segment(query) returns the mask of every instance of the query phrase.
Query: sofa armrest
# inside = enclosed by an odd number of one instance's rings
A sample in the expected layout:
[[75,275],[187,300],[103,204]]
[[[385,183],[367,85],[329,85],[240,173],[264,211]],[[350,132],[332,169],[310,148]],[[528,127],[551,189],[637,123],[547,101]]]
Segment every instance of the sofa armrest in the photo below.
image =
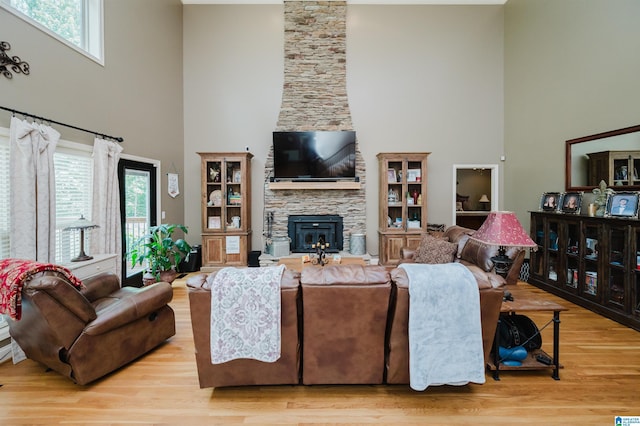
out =
[[86,297],[88,301],[93,302],[99,299],[107,296],[115,292],[120,288],[120,284],[118,276],[111,272],[105,272],[85,280],[83,282],[85,289],[81,290],[81,293]]
[[[141,318],[151,314],[155,311],[165,306],[171,301],[173,294],[173,290],[170,284],[165,282],[160,282],[141,288],[130,288],[122,289],[121,292],[126,292],[121,299],[99,312],[97,318],[86,326],[84,333],[91,335],[100,335]],[[150,316],[150,322],[154,319]]]

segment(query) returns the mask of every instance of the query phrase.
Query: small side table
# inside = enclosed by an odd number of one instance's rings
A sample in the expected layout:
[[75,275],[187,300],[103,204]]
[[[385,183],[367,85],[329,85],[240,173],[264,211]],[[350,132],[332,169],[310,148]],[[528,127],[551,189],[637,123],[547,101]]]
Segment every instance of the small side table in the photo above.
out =
[[62,265],[69,269],[79,280],[84,280],[104,272],[111,272],[116,273],[117,254],[98,254],[93,256],[93,258],[89,260],[77,262],[72,262]]
[[513,296],[514,301],[503,301],[500,313],[533,312],[553,312],[553,348],[552,365],[541,364],[535,357],[540,353],[549,356],[541,349],[530,352],[522,362],[522,366],[506,366],[500,363],[499,356],[500,336],[499,330],[500,326],[500,321],[499,319],[494,340],[494,348],[493,359],[489,362],[487,366],[489,370],[493,370],[493,376],[494,380],[500,380],[500,370],[531,370],[552,369],[552,378],[559,381],[559,370],[562,366],[559,361],[559,340],[560,312],[569,310],[567,308],[554,302],[538,298],[520,289],[510,286],[509,290]]

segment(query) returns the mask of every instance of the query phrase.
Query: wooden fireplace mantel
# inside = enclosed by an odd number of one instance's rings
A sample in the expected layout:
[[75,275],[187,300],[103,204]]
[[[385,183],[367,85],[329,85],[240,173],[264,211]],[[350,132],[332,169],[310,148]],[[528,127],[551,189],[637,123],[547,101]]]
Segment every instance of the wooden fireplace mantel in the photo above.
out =
[[315,190],[333,189],[344,190],[361,189],[361,182],[351,181],[323,182],[301,182],[282,181],[278,182],[269,182],[269,190],[302,190],[306,189]]

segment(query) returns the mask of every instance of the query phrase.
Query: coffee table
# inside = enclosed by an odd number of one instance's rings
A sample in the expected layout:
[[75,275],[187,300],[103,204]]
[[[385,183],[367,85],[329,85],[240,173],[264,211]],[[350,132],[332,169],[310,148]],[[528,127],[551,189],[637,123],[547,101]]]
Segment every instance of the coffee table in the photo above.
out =
[[[300,272],[304,267],[315,266],[310,262],[302,263],[302,257],[289,257],[285,258],[281,258],[278,262],[278,265],[285,265],[289,269]],[[357,257],[342,257],[339,263],[334,262],[333,259],[328,256],[327,260],[329,265],[342,264],[342,265],[351,264],[360,265],[365,266],[366,264],[363,258]]]
[[550,356],[541,349],[531,351],[523,361],[521,366],[507,366],[501,363],[499,359],[499,354],[500,336],[499,332],[500,326],[500,319],[498,323],[494,340],[494,349],[493,358],[487,365],[490,370],[493,370],[493,376],[495,380],[500,380],[499,376],[500,370],[529,370],[552,369],[552,378],[559,381],[559,369],[563,367],[559,362],[559,338],[560,312],[569,309],[557,303],[543,299],[538,298],[530,293],[518,288],[515,286],[508,286],[508,291],[510,291],[513,297],[514,301],[503,301],[500,312],[509,314],[519,312],[553,312],[553,351],[552,362],[549,366],[540,362],[535,358],[539,354]]

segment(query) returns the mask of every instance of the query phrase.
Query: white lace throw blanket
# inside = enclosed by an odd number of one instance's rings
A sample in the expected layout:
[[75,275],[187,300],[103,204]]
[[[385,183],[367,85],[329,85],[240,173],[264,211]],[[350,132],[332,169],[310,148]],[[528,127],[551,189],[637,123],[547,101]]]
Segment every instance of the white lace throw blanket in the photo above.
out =
[[480,314],[479,292],[476,280],[467,268],[457,262],[446,264],[402,264],[400,267],[405,269],[409,280],[409,354],[410,384],[412,389],[421,391],[432,385],[463,385],[470,382],[485,383],[485,371]]
[[236,359],[248,358],[266,362],[273,362],[280,358],[281,346],[281,307],[280,284],[285,265],[273,267],[249,268],[238,269],[230,267],[222,269],[216,274],[211,287],[211,360],[214,365]]

